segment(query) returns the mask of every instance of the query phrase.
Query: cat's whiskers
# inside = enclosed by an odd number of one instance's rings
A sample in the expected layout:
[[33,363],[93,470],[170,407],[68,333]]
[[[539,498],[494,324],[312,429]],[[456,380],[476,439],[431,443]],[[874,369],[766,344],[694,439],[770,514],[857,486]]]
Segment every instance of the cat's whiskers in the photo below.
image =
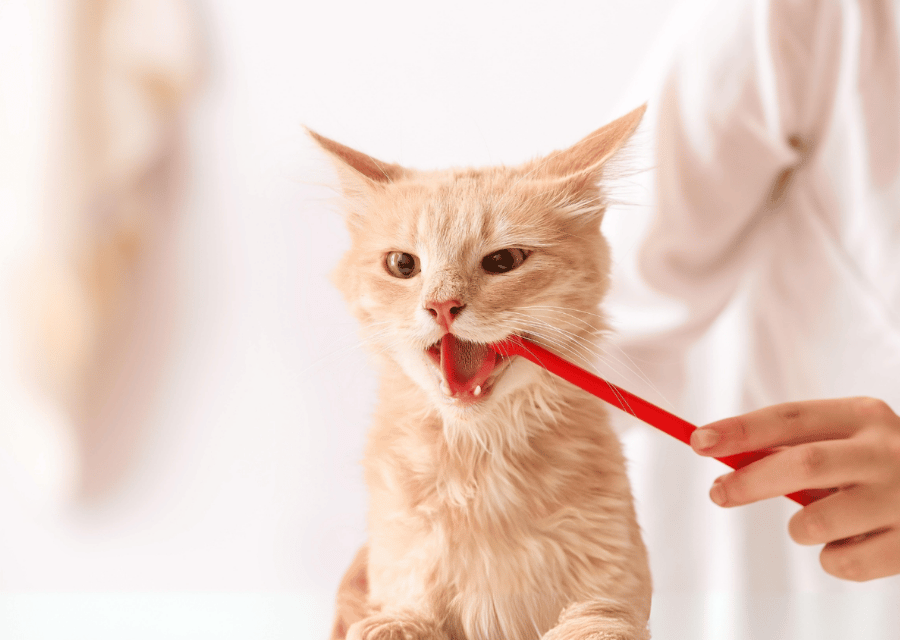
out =
[[528,314],[510,310],[507,314],[530,321],[538,322],[547,327],[565,334],[573,340],[583,342],[598,337],[604,333],[604,329],[590,322],[575,318],[574,319],[582,323],[578,333],[564,329],[552,323],[563,323],[573,328],[578,327],[569,318],[559,317],[557,313],[552,314],[552,317],[544,317],[534,314]]
[[392,353],[398,345],[402,347],[407,345],[408,341],[402,336],[393,336],[392,340],[385,342],[373,342],[378,348],[369,349],[373,355],[379,356],[388,353]]
[[[585,369],[600,375],[600,372],[595,363],[583,353],[572,347],[571,342],[579,345],[589,354],[607,363],[614,372],[620,373],[602,354],[595,351],[597,345],[583,339],[577,335],[536,319],[530,318],[552,332],[560,334],[568,340],[554,338],[534,330],[528,331],[531,335],[571,355],[573,360],[577,360],[576,364],[583,364]],[[619,398],[621,403],[629,413],[634,413],[626,399],[618,393],[615,387],[607,382],[611,389]]]
[[[573,355],[582,359],[586,357],[584,351],[593,355],[591,340],[589,335],[580,335],[567,331],[536,318],[523,318],[519,320],[525,322],[531,321],[532,327],[530,332],[532,336],[537,336],[543,330],[548,331],[556,337],[552,338],[554,343]],[[543,337],[551,339],[549,335],[543,333]]]
[[[673,411],[677,410],[673,404],[657,387],[636,362],[616,343],[608,340],[589,343],[591,354],[606,365],[617,374],[622,375],[622,371],[615,365],[619,365],[629,373],[634,375],[651,389],[658,398]],[[533,309],[568,309],[565,307],[548,306],[518,307]],[[589,326],[593,326],[588,322],[564,311],[557,311]],[[603,319],[600,315],[576,309],[570,310]],[[616,349],[624,356],[625,361],[609,351],[610,347]],[[596,329],[594,335],[601,336],[610,332],[605,329]],[[559,327],[549,324],[548,329],[559,331]],[[563,318],[553,318],[562,322],[568,322]],[[599,373],[595,365],[593,371]]]
[[[535,314],[526,314],[519,312],[509,312],[513,315],[542,323],[542,325],[555,331],[563,332],[572,339],[587,346],[595,347],[595,339],[600,337],[606,333],[605,329],[591,322],[575,318],[574,319],[581,322],[582,326],[576,325],[571,319],[564,317],[560,317],[555,312],[551,318],[544,318]],[[578,331],[568,331],[559,326],[558,323],[562,323]]]
[[[570,326],[576,326],[573,320],[583,324],[589,331],[583,336],[570,332],[566,332],[571,339],[582,344],[582,346],[594,356],[601,360],[606,361],[605,341],[598,342],[593,338],[600,338],[608,334],[610,330],[597,326],[593,323],[565,312],[555,312],[552,321],[565,323]],[[518,314],[532,320],[541,321],[545,327],[557,332],[565,332],[560,327],[529,314]],[[628,365],[616,359],[619,364]],[[557,317],[561,313],[564,317]],[[640,375],[641,371],[635,371]],[[595,316],[602,319],[600,315]]]
[[618,350],[627,360],[626,362],[607,352],[605,354],[624,366],[631,372],[637,375],[639,379],[653,391],[663,404],[667,405],[671,411],[677,412],[675,405],[671,402],[644,372],[640,367],[628,354],[621,346],[613,342],[606,341],[599,346],[605,349],[610,347]]
[[[634,374],[656,394],[670,409],[675,410],[674,406],[656,386],[641,368],[628,354],[621,346],[612,341],[607,340],[597,343],[597,347],[605,351],[601,354],[595,354],[602,360],[608,363],[609,361],[605,356],[612,358],[619,364],[625,367],[629,372]],[[586,322],[567,312],[571,311],[605,320],[604,316],[574,308],[545,305],[520,306],[516,309],[551,309],[580,321]],[[618,350],[627,360],[626,362],[618,358],[607,351],[610,347]],[[601,333],[607,333],[604,329]]]
[[[594,361],[589,358],[588,355],[599,357],[592,349],[587,348],[583,341],[577,341],[567,336],[559,337],[555,337],[551,334],[532,329],[529,333],[540,342],[543,342],[549,346],[554,347],[570,360],[586,369],[599,374],[599,372]],[[563,333],[553,327],[547,326],[546,329],[556,333]],[[574,344],[581,346],[581,350],[572,345]]]
[[529,318],[530,322],[519,327],[515,327],[514,323],[507,323],[511,326],[526,331],[529,335],[557,348],[562,351],[568,354],[574,359],[590,367],[594,366],[585,354],[577,349],[576,346],[581,346],[583,350],[592,355],[596,355],[588,347],[586,341],[575,335],[548,324],[538,321],[541,327],[555,333],[561,334],[561,337],[555,337],[536,329],[534,325],[535,319]]
[[[385,329],[374,334],[359,336],[359,330],[352,332],[348,332],[339,337],[338,339],[344,338],[356,334],[356,339],[352,343],[334,348],[312,362],[297,373],[300,375],[305,375],[318,366],[333,358],[339,358],[347,355],[352,352],[365,346],[367,343],[372,342],[389,333],[389,329]],[[389,321],[371,323],[369,327],[377,325],[391,325]]]
[[557,306],[551,305],[530,305],[526,306],[518,306],[513,308],[516,310],[550,310],[563,313],[567,316],[581,320],[582,319],[570,312],[574,312],[581,315],[590,316],[602,320],[607,319],[604,315],[583,310],[572,307]]
[[[573,348],[572,343],[581,343],[583,346],[585,342],[578,337],[571,333],[567,340],[552,337],[535,329],[532,323],[520,327],[516,327],[511,323],[507,323],[507,326],[512,326],[526,332],[538,341],[554,347],[559,351],[564,352],[570,355],[572,360],[578,361],[588,370],[592,369],[597,372],[596,365],[583,353]],[[545,325],[549,330],[561,333],[566,333],[557,328],[549,325]],[[623,405],[628,406],[627,401],[619,396]],[[584,349],[592,355],[597,355],[588,349]],[[611,390],[618,395],[615,388],[610,386]],[[529,319],[533,321],[534,317]]]
[[[605,362],[614,372],[620,373],[618,369],[610,363],[610,358],[634,373],[641,373],[630,368],[628,364],[614,357],[605,350],[605,343],[597,342],[589,338],[602,336],[606,331],[602,329],[593,327],[587,323],[592,329],[585,337],[568,331],[535,317],[520,315],[520,317],[524,317],[531,321],[540,322],[541,326],[551,331],[562,335],[570,341],[580,345],[584,351],[601,361]],[[581,361],[589,365],[595,372],[599,373],[598,368],[582,354],[573,350],[569,350]],[[567,322],[566,318],[553,318],[558,321]]]
[[555,312],[563,313],[570,317],[581,319],[579,316],[589,316],[605,322],[607,320],[607,316],[577,308],[571,307],[552,305],[527,305],[525,306],[519,306],[512,308],[515,310],[549,310]]

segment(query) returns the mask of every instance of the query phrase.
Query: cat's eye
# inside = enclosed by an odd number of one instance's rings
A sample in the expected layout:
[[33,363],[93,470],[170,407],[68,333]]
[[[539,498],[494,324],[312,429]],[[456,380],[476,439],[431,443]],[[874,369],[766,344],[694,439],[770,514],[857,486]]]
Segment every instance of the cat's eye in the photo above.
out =
[[482,268],[488,273],[497,274],[505,273],[517,268],[523,263],[530,253],[522,249],[514,248],[510,248],[491,253],[483,258],[481,264]]
[[385,257],[385,266],[389,273],[395,277],[400,278],[410,278],[416,275],[420,270],[419,262],[417,257],[408,253],[396,251],[388,253]]

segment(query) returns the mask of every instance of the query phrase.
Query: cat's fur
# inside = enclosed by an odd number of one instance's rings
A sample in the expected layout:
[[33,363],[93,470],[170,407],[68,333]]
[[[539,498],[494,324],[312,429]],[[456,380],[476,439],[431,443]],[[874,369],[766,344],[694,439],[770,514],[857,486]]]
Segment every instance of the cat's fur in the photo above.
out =
[[[363,465],[371,495],[369,544],[358,555],[341,585],[333,637],[357,640],[632,640],[646,638],[651,588],[645,550],[636,521],[619,442],[608,425],[603,403],[519,357],[498,363],[498,378],[485,381],[485,392],[441,393],[443,365],[425,352],[450,330],[463,345],[494,343],[512,334],[526,335],[569,359],[584,362],[605,327],[597,307],[608,286],[609,250],[599,228],[605,205],[601,181],[604,164],[631,135],[643,115],[642,107],[599,130],[567,150],[515,167],[419,172],[384,163],[313,133],[313,137],[334,161],[341,182],[352,243],[334,275],[381,367],[379,402]],[[482,257],[506,248],[522,249],[527,258],[516,268],[498,275],[482,268]],[[422,270],[410,278],[394,277],[385,266],[385,255],[396,250],[417,256]],[[434,310],[449,299],[458,303],[448,320]]]

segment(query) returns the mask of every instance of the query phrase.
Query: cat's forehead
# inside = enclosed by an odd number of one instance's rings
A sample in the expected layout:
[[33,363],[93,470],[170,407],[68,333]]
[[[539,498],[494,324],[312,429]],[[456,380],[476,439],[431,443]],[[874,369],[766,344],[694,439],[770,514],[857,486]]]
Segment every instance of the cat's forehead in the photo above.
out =
[[512,170],[494,169],[487,170],[467,169],[427,174],[394,186],[385,206],[395,209],[395,233],[405,240],[441,253],[451,251],[473,251],[539,242],[547,225],[546,214],[549,199],[523,174]]

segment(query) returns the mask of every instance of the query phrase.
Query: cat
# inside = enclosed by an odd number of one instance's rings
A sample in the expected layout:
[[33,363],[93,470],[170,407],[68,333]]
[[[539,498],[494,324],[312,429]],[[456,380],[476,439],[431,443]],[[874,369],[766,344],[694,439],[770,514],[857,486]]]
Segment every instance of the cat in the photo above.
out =
[[363,461],[370,494],[369,539],[341,582],[332,640],[635,640],[648,638],[651,580],[619,442],[609,425],[602,402],[521,358],[496,355],[488,346],[512,335],[525,336],[571,360],[585,362],[606,327],[598,306],[608,286],[610,250],[599,228],[606,206],[603,167],[634,133],[645,111],[643,106],[599,129],[570,148],[518,166],[422,172],[381,161],[310,131],[337,170],[352,245],[334,272],[334,280],[358,320],[380,370],[379,400]]

